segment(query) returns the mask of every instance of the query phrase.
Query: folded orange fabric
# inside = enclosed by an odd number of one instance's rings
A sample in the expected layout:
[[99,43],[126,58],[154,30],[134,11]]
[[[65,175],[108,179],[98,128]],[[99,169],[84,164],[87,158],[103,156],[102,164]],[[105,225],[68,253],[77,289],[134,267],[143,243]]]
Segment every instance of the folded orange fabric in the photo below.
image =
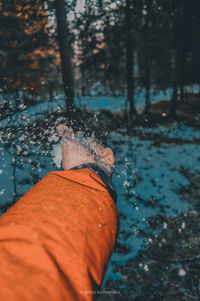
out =
[[0,291],[1,301],[29,301],[37,300],[41,301],[80,300],[93,300],[97,297],[94,291],[101,286],[106,267],[115,244],[118,228],[118,211],[115,204],[101,179],[90,169],[82,169],[80,170],[58,171],[50,173],[39,182],[0,218],[0,260],[1,264],[0,275]]

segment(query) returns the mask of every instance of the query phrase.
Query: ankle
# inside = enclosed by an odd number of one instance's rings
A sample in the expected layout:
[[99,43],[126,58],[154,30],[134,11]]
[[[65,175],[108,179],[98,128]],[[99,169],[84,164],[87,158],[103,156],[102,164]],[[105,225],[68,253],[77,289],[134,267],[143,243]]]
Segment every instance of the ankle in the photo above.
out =
[[100,162],[96,163],[96,165],[97,165],[102,169],[110,176],[112,176],[113,171],[113,167],[109,165],[106,164],[106,165],[102,163],[98,163]]
[[63,169],[65,170],[69,170],[74,168],[78,166],[89,164],[96,164],[96,161],[91,160],[85,161],[87,160],[80,160],[78,161],[77,161],[73,163],[63,164]]

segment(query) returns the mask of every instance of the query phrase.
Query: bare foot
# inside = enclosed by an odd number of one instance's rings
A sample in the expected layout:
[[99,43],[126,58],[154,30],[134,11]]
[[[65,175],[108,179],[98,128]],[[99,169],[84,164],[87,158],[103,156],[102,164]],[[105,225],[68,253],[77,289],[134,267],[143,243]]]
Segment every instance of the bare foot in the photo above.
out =
[[58,129],[58,132],[62,138],[62,161],[63,169],[66,170],[70,169],[76,166],[89,163],[96,163],[96,162],[93,156],[89,150],[82,144],[77,140],[76,141],[75,136],[72,130],[66,126],[62,124],[60,124],[57,129]]
[[61,124],[57,127],[59,135],[62,137],[62,160],[63,168],[66,170],[82,164],[92,163],[98,165],[104,169],[111,175],[113,169],[114,163],[114,156],[112,150],[109,148],[105,148],[100,144],[96,142],[93,138],[85,138],[80,142],[79,137],[83,136],[81,132],[74,134],[73,130],[67,127],[66,125]]
[[109,173],[113,173],[112,172],[114,165],[114,155],[111,149],[109,148],[104,148],[101,144],[97,143],[92,143],[91,145],[91,149],[94,154],[96,160],[98,165],[102,166],[103,167],[109,171]]

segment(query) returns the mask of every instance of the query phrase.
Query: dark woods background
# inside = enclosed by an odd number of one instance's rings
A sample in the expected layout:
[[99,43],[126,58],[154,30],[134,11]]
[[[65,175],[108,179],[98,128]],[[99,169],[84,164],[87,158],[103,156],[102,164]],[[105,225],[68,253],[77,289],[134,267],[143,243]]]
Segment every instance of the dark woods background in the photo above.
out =
[[[63,90],[63,81],[68,105],[72,105],[74,95],[87,95],[95,82],[100,82],[103,88],[102,93],[117,95],[128,95],[130,120],[136,113],[134,102],[134,92],[136,87],[144,88],[146,101],[145,111],[148,115],[151,106],[150,89],[158,90],[173,88],[169,110],[170,117],[176,118],[176,109],[185,102],[185,95],[193,91],[188,88],[200,82],[199,63],[200,41],[199,37],[200,27],[200,2],[196,0],[142,0],[100,1],[86,0],[83,8],[83,2],[71,1],[55,1],[29,0],[7,1],[0,0],[0,63],[1,67],[0,82],[0,92],[15,95],[16,104],[14,110],[19,110],[22,104],[31,105],[36,102],[36,96],[41,96],[41,100],[54,95]],[[2,114],[6,113],[9,100],[1,104]],[[20,92],[23,97],[18,97]]]

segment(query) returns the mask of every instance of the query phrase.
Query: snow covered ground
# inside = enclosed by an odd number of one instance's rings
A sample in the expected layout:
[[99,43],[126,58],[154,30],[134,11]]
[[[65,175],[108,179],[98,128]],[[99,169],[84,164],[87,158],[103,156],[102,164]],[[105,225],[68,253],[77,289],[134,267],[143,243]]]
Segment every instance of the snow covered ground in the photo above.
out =
[[[121,111],[126,109],[126,97],[118,96],[119,97],[113,96],[92,96],[94,97],[84,96],[86,97],[76,98],[76,99],[75,103],[90,110],[96,111],[100,109],[104,109],[108,110],[112,112],[116,112]],[[156,102],[161,100],[165,101],[170,99],[172,94],[172,89],[167,89],[164,91],[151,91],[150,96],[151,102]],[[145,90],[143,89],[137,88],[139,89],[136,89],[134,98],[136,109],[140,110],[144,107],[145,103]]]
[[[149,220],[160,214],[166,216],[174,216],[181,212],[186,212],[190,209],[190,205],[180,198],[177,192],[180,188],[188,184],[188,180],[184,175],[183,171],[195,173],[200,171],[200,156],[199,145],[192,141],[200,138],[200,133],[194,128],[175,123],[169,127],[160,126],[153,128],[136,128],[142,134],[155,134],[162,137],[162,144],[158,146],[154,145],[153,140],[142,140],[138,137],[130,137],[126,135],[126,131],[122,129],[118,132],[113,132],[108,136],[107,143],[114,150],[116,158],[116,165],[113,180],[117,189],[118,195],[117,205],[121,215],[120,233],[117,247],[111,258],[104,282],[110,279],[114,281],[122,277],[115,269],[116,265],[123,265],[130,259],[135,257],[145,245],[150,244],[152,235],[157,235],[150,227]],[[20,196],[30,189],[39,179],[49,172],[58,168],[60,157],[60,145],[54,128],[47,129],[40,133],[29,132],[26,126],[34,123],[37,118],[44,118],[44,113],[50,109],[49,104],[40,104],[0,121],[0,206],[12,203],[15,196],[14,191]],[[117,111],[118,101],[123,98],[105,98],[105,109],[113,101],[116,105]],[[167,143],[164,138],[178,138],[183,140],[183,144]],[[63,99],[58,97],[55,101],[54,111],[61,110]],[[98,104],[91,103],[84,97],[80,100],[83,105],[94,106],[98,111]],[[20,125],[25,127],[25,131],[15,132],[10,126]],[[45,143],[40,143],[45,137],[49,137]],[[163,229],[168,226],[164,222]],[[104,104],[100,104],[101,109]]]
[[[186,144],[180,145],[163,143],[160,147],[154,146],[152,141],[143,141],[136,137],[128,137],[122,134],[112,133],[108,140],[108,144],[116,151],[116,166],[113,179],[118,192],[118,200],[117,205],[122,216],[120,226],[120,233],[118,243],[126,248],[125,254],[117,252],[113,254],[104,282],[108,279],[116,280],[122,276],[118,273],[114,272],[115,265],[124,265],[130,259],[135,257],[145,245],[152,243],[151,234],[156,235],[150,227],[147,219],[153,218],[160,214],[166,216],[171,217],[180,213],[184,213],[191,209],[190,205],[180,198],[177,192],[181,187],[189,184],[187,178],[183,175],[182,171],[187,171],[194,174],[200,171],[200,148],[198,144]],[[186,132],[188,132],[188,136],[184,136],[185,140],[191,141],[191,133],[194,137],[197,131],[185,127]],[[174,133],[170,132],[170,136],[176,136],[178,129],[174,128]],[[163,228],[167,228],[167,224],[163,223]],[[142,230],[146,235],[140,235]]]
[[135,127],[135,130],[137,130],[143,134],[151,134],[158,135],[164,138],[165,137],[167,137],[173,139],[180,139],[188,141],[191,141],[195,139],[200,139],[200,133],[199,129],[196,129],[192,127],[186,126],[182,122],[180,123],[175,122],[167,126],[165,126],[159,125],[154,128],[149,128]]
[[[188,180],[186,179],[181,171],[186,170],[192,173],[200,172],[200,158],[199,145],[186,143],[183,145],[169,144],[165,143],[158,147],[152,145],[152,141],[147,141],[141,140],[137,137],[129,137],[122,133],[111,133],[108,139],[108,145],[114,149],[116,157],[116,165],[113,180],[117,188],[118,196],[117,205],[121,215],[121,223],[118,244],[125,247],[126,252],[114,252],[108,270],[106,274],[105,281],[109,279],[115,280],[119,278],[120,274],[115,271],[115,265],[122,265],[130,259],[135,257],[146,244],[151,243],[151,238],[152,230],[149,226],[148,219],[156,216],[160,214],[167,216],[174,216],[181,212],[185,212],[190,208],[189,204],[179,198],[177,190],[188,184]],[[57,142],[57,137],[52,131],[46,150],[41,146],[39,141],[36,141],[34,136],[28,134],[20,137],[17,143],[17,148],[6,150],[4,142],[0,147],[1,154],[0,165],[0,196],[1,204],[7,204],[12,202],[14,190],[14,177],[15,177],[17,193],[23,194],[31,188],[33,184],[49,172],[58,168],[55,163],[59,164],[60,156],[60,146]],[[189,133],[187,137],[185,134],[184,138],[191,142],[191,137],[199,137],[197,132],[191,128],[184,127],[185,131]],[[177,126],[174,131],[170,130],[170,136],[174,137],[178,132]],[[15,176],[13,173],[15,160],[17,160],[16,165]],[[140,234],[141,230],[146,233],[145,237]],[[161,132],[164,131],[166,136],[168,131],[161,128]],[[18,157],[14,154],[18,150]],[[162,227],[168,227],[165,223]],[[57,155],[52,156],[52,152]]]
[[[16,124],[21,125],[29,123],[33,123],[35,119],[39,118],[43,118],[45,113],[62,112],[65,108],[65,99],[64,94],[60,94],[55,97],[51,100],[40,102],[32,106],[27,108],[22,106],[22,111],[18,112],[11,116],[0,120],[0,127],[7,126],[9,121],[9,125]],[[104,109],[114,112],[125,110],[126,106],[126,97],[120,96],[119,97],[113,96],[83,96],[81,97],[75,97],[75,105],[82,108],[86,108],[92,111],[98,111]],[[164,91],[151,92],[151,101],[156,102],[162,100],[169,100],[172,92],[171,89],[168,89]],[[135,95],[135,104],[137,109],[141,110],[145,103],[145,93],[144,89],[137,88]],[[0,99],[1,102],[4,99]]]

